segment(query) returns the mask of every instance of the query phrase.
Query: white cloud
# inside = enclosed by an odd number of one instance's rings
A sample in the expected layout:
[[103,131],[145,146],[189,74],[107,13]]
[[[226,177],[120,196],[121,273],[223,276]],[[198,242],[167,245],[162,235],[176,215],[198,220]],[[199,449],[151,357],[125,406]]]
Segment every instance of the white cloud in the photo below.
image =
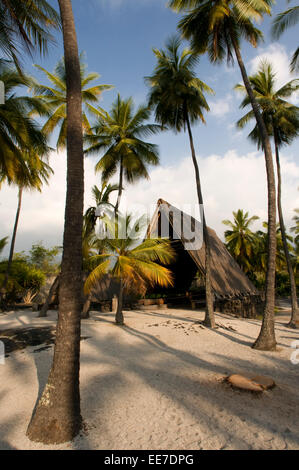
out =
[[231,95],[227,95],[227,96],[221,99],[215,101],[211,101],[209,104],[210,108],[210,114],[217,117],[222,117],[228,113],[230,112],[231,108],[232,97]]
[[[241,208],[259,216],[263,222],[267,217],[267,200],[265,164],[263,154],[256,152],[240,155],[234,149],[223,155],[212,155],[199,159],[207,221],[209,225],[222,237],[225,228],[222,223],[223,219],[231,218],[233,210]],[[63,229],[65,194],[65,170],[66,164],[65,153],[51,155],[51,164],[55,172],[50,182],[50,186],[45,188],[42,194],[36,193],[25,193],[17,238],[17,251],[30,248],[33,242],[41,240],[48,246],[61,242]],[[152,208],[160,197],[175,205],[182,206],[188,204],[193,204],[197,202],[193,166],[189,156],[170,166],[158,167],[150,171],[151,179],[147,181],[142,180],[137,185],[125,186],[123,205],[132,210],[137,203]],[[299,206],[299,193],[297,189],[299,178],[299,164],[290,158],[282,155],[281,160],[283,183],[283,205],[287,227],[291,225],[291,220],[294,214],[293,209]],[[10,234],[13,226],[17,200],[17,189],[4,187],[1,191],[0,218],[0,238]],[[92,202],[91,189],[94,184],[100,184],[100,176],[94,174],[94,159],[85,159],[85,208]],[[254,228],[258,228],[261,224],[257,222]]]

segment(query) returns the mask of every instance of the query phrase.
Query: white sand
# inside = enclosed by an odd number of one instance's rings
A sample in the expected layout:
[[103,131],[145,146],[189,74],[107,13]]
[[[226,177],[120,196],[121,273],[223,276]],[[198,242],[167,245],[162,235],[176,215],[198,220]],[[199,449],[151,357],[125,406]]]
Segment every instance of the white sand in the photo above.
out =
[[[299,340],[299,331],[285,328],[288,317],[278,317],[276,328],[279,350],[275,352],[259,352],[250,348],[260,329],[260,321],[238,319],[217,314],[217,323],[222,326],[214,331],[202,328],[196,321],[203,318],[203,312],[183,310],[154,310],[140,312],[125,312],[126,326],[122,328],[113,325],[113,314],[92,313],[92,318],[82,322],[82,335],[91,337],[82,342],[81,381],[82,414],[88,426],[89,431],[68,444],[50,447],[60,449],[283,449],[299,449],[299,365],[293,365],[290,360],[292,341]],[[30,347],[25,350],[12,353],[0,367],[1,386],[0,391],[0,449],[44,449],[49,447],[31,442],[26,438],[25,433],[39,390],[46,381],[52,359],[53,347],[49,350],[33,353],[39,347]],[[236,391],[221,381],[227,374],[247,372],[271,376],[276,382],[278,387],[257,397],[249,393]],[[48,319],[36,319],[36,313],[22,311],[0,316],[1,330],[17,326],[54,324],[56,313],[51,311]]]

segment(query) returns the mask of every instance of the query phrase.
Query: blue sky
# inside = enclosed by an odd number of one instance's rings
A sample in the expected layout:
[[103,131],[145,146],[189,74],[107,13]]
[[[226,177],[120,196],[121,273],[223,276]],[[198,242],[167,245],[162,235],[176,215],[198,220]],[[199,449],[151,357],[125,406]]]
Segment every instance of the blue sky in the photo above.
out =
[[[194,126],[194,137],[202,175],[208,222],[222,237],[224,228],[220,220],[230,217],[232,211],[241,207],[266,219],[266,187],[262,156],[246,138],[250,128],[242,132],[236,130],[235,123],[243,114],[238,108],[241,99],[233,90],[234,85],[240,81],[239,67],[228,68],[225,64],[218,66],[210,64],[207,57],[202,56],[198,68],[198,76],[215,90],[215,96],[208,99],[211,110],[206,116],[207,125]],[[137,105],[146,101],[147,89],[144,83],[144,76],[151,74],[155,63],[152,47],[163,47],[168,36],[175,33],[179,16],[166,7],[166,0],[73,0],[73,4],[80,51],[85,51],[89,71],[101,73],[100,83],[112,84],[116,88],[103,94],[101,105],[108,110],[118,91],[124,97],[132,96]],[[161,168],[153,170],[151,181],[127,189],[126,193],[129,205],[138,199],[146,204],[153,204],[157,195],[178,203],[195,201],[196,197],[192,169],[189,165],[189,149],[187,135],[167,132],[150,139],[160,147]],[[52,154],[51,163],[56,173],[45,192],[41,196],[32,193],[25,196],[17,242],[17,250],[30,248],[32,242],[43,240],[47,246],[61,242],[63,220],[65,155]],[[243,58],[250,73],[255,71],[260,57],[267,57],[272,60],[277,72],[277,78],[280,84],[297,77],[289,75],[288,66],[289,59],[298,42],[298,28],[293,27],[282,36],[278,43],[273,43],[269,34],[272,18],[266,18],[260,26],[265,36],[265,42],[255,49],[243,42],[242,47]],[[299,140],[282,151],[284,187],[284,202],[287,222],[290,226],[294,208],[299,206],[297,187],[299,183],[299,167],[298,158]],[[63,54],[61,35],[57,35],[56,45],[51,46],[46,58],[28,57],[24,59],[25,69],[45,83],[45,77],[33,67],[32,63],[37,63],[51,71]],[[16,188],[3,188],[0,206],[0,237],[10,234],[16,202]],[[96,158],[86,161],[86,206],[91,202],[89,197],[91,185],[99,181],[99,177],[94,177],[93,168]],[[287,7],[287,2],[280,0],[273,10],[273,16]],[[57,7],[57,1],[50,2]],[[298,95],[294,102],[299,102]]]

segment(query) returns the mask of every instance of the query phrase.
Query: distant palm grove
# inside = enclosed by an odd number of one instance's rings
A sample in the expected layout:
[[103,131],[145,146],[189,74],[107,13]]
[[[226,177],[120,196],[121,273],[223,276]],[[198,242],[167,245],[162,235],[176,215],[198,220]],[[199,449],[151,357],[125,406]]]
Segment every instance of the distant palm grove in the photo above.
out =
[[[148,180],[152,169],[160,164],[159,148],[152,140],[157,133],[186,132],[186,143],[194,170],[194,202],[204,206],[202,217],[205,257],[205,327],[216,327],[211,279],[211,242],[208,229],[210,208],[204,204],[207,196],[202,189],[203,173],[193,135],[210,110],[209,97],[214,94],[211,84],[204,83],[198,75],[201,55],[207,55],[212,64],[224,62],[236,66],[240,72],[240,83],[232,84],[242,97],[240,101],[240,119],[235,124],[237,128],[250,127],[248,138],[264,156],[266,171],[264,188],[268,206],[268,220],[262,220],[237,204],[230,220],[222,220],[225,227],[224,242],[229,252],[263,296],[263,312],[260,333],[252,347],[258,350],[275,350],[275,296],[291,297],[292,314],[288,324],[289,328],[299,328],[297,295],[299,288],[299,208],[294,207],[292,227],[285,227],[280,151],[299,136],[299,109],[292,99],[299,88],[299,80],[294,76],[299,69],[298,48],[294,53],[290,66],[294,79],[279,86],[276,80],[274,65],[268,60],[261,62],[255,74],[249,75],[242,53],[243,40],[258,48],[264,34],[258,27],[258,21],[271,14],[273,0],[169,0],[168,7],[180,15],[177,31],[166,42],[153,50],[154,67],[151,76],[143,77],[148,88],[148,95],[140,105],[134,105],[134,97],[121,96],[112,84],[102,84],[98,73],[87,70],[86,57],[78,45],[71,0],[57,0],[57,10],[45,0],[0,0],[0,80],[4,83],[5,101],[0,106],[0,183],[14,186],[16,195],[16,216],[11,232],[0,235],[0,251],[9,250],[0,262],[0,307],[3,312],[11,310],[15,305],[37,302],[42,288],[51,280],[41,316],[45,316],[53,295],[58,297],[58,319],[53,363],[44,390],[28,424],[27,435],[32,440],[50,444],[66,442],[74,438],[82,428],[79,379],[80,361],[80,320],[88,317],[93,289],[102,278],[111,277],[117,285],[116,325],[124,325],[124,298],[129,292],[141,298],[154,286],[173,287],[173,278],[169,265],[176,259],[171,241],[163,239],[144,239],[138,244],[132,235],[134,231],[141,232],[143,221],[139,214],[122,214],[121,206],[126,188],[141,180]],[[55,150],[66,148],[67,183],[63,243],[60,247],[47,247],[33,240],[30,253],[15,253],[15,245],[22,208],[22,197],[25,191],[42,191],[45,185],[51,185],[51,159],[58,158],[50,144],[54,142]],[[277,39],[298,20],[298,6],[294,6],[273,18],[272,35]],[[58,57],[53,71],[46,70],[42,65],[43,57],[55,37],[64,43],[64,57]],[[91,154],[97,157],[95,171],[99,182],[92,188],[84,187],[84,162]],[[43,76],[41,82],[24,70],[22,56],[34,52],[40,54],[39,63],[34,66]],[[105,109],[99,104],[102,94],[117,92],[110,109]],[[93,195],[94,205],[84,209],[84,190]],[[123,229],[127,237],[120,237]],[[213,140],[209,144],[213,153]]]

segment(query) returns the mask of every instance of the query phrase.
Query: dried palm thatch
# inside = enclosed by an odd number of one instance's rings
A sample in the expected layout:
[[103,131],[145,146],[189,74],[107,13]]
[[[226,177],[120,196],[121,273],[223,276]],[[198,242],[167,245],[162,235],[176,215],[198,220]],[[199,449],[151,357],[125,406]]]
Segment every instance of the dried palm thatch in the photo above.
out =
[[[162,199],[158,199],[157,207],[147,231],[147,237],[164,236],[165,226],[169,225],[169,234],[170,238],[180,240],[185,249],[192,259],[201,273],[205,274],[205,246],[202,237],[202,223],[189,215],[184,213],[178,209]],[[212,287],[216,298],[240,298],[259,295],[260,294],[230,254],[214,230],[208,228],[210,236],[211,250],[211,275]],[[178,221],[185,221],[181,225],[181,230],[178,230]]]

